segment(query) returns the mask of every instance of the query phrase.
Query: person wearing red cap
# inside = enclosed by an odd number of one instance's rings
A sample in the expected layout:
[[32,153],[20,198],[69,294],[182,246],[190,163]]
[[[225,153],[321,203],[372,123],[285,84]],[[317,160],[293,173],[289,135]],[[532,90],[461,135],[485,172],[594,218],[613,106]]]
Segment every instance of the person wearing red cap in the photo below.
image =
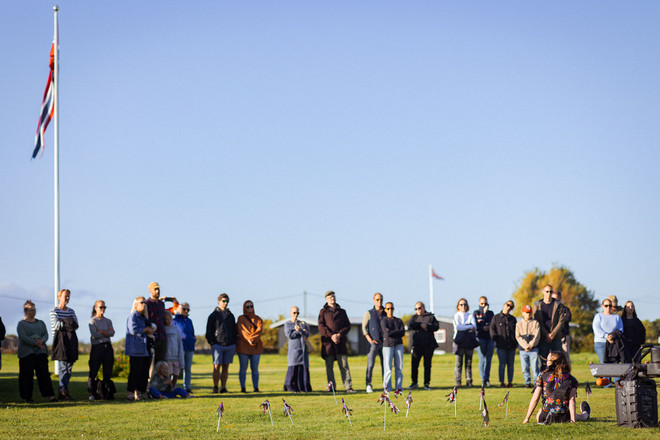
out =
[[522,309],[523,319],[517,322],[515,330],[515,336],[519,345],[520,353],[520,359],[522,371],[526,387],[531,388],[538,375],[538,346],[540,339],[540,323],[532,318],[532,309],[530,305],[525,305]]

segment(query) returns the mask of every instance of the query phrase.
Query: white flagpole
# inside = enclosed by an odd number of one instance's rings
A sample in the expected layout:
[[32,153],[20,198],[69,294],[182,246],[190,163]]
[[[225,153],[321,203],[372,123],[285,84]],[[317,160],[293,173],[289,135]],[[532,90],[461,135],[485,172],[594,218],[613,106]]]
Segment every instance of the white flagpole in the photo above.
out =
[[54,6],[54,69],[53,88],[54,110],[53,122],[54,124],[54,293],[55,305],[58,304],[57,294],[60,288],[60,241],[59,212],[59,98],[58,88],[59,74],[59,47],[58,24],[58,6]]
[[431,314],[434,314],[434,303],[433,284],[432,265],[429,265],[429,277],[430,297],[429,310]]
[[[59,210],[59,93],[58,89],[59,75],[59,46],[58,23],[58,13],[59,9],[57,5],[53,7],[54,13],[54,56],[53,79],[53,92],[54,108],[53,112],[54,136],[54,303],[56,307],[58,303],[58,299],[57,295],[60,288],[60,241]],[[54,361],[54,373],[59,375],[59,361]]]

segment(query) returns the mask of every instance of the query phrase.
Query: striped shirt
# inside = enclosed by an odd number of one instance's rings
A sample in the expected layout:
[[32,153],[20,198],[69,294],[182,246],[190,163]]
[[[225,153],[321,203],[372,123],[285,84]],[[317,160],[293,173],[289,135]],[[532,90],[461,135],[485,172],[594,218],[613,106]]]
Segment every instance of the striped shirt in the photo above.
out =
[[58,330],[62,327],[62,319],[67,318],[73,318],[76,323],[78,323],[77,317],[74,310],[68,307],[66,310],[63,310],[58,307],[55,307],[50,310],[49,316],[51,325],[51,330],[54,332]]

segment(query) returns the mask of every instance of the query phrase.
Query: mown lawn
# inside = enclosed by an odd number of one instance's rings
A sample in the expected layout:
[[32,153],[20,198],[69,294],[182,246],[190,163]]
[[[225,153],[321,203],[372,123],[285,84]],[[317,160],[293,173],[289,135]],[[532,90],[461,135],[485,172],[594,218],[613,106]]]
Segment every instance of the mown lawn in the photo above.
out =
[[[193,388],[198,399],[125,402],[125,379],[117,379],[118,400],[110,402],[88,402],[86,390],[87,357],[83,356],[74,366],[70,392],[79,401],[48,404],[40,396],[35,382],[35,404],[26,404],[19,399],[17,381],[18,363],[15,355],[4,354],[0,384],[0,438],[133,438],[137,439],[184,438],[280,438],[285,439],[348,438],[352,439],[393,438],[476,438],[503,439],[514,438],[537,439],[577,437],[591,439],[615,438],[638,439],[660,438],[660,428],[635,430],[616,426],[614,389],[597,389],[589,372],[588,361],[595,361],[595,354],[573,355],[574,374],[581,383],[579,400],[585,399],[584,382],[590,380],[593,390],[590,400],[593,416],[591,420],[573,425],[539,426],[535,424],[521,425],[531,394],[529,389],[518,386],[511,391],[507,418],[504,407],[497,407],[507,392],[498,388],[486,389],[486,399],[490,412],[490,427],[482,427],[479,409],[479,388],[459,389],[457,404],[458,417],[454,418],[454,406],[445,400],[453,385],[453,355],[434,356],[432,391],[413,391],[414,401],[409,416],[405,417],[405,395],[394,402],[403,410],[399,415],[387,414],[387,430],[383,431],[383,408],[377,402],[379,394],[364,394],[364,375],[367,357],[351,357],[349,361],[357,394],[345,395],[340,388],[338,393],[339,405],[326,391],[325,367],[322,359],[315,355],[311,359],[312,394],[288,394],[281,391],[286,368],[286,356],[264,355],[261,361],[260,394],[238,392],[237,359],[230,369],[229,394],[211,395],[211,356],[196,355],[193,370]],[[269,398],[273,409],[274,427],[261,410],[260,403]],[[282,413],[282,396],[294,408],[293,425]],[[351,427],[341,411],[341,397],[345,398],[353,413]],[[218,434],[216,410],[222,400],[226,411]],[[409,356],[405,355],[404,386],[409,384]],[[492,383],[497,382],[497,358],[493,362]],[[514,383],[522,384],[522,375],[517,369]],[[475,354],[473,372],[478,383],[477,358]],[[248,371],[248,389],[252,388]]]

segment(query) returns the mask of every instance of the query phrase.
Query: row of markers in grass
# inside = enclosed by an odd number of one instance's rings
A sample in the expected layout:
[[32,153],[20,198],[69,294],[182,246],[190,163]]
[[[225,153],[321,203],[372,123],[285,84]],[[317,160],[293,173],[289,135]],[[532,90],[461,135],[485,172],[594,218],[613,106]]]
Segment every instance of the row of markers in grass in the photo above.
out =
[[[390,398],[389,392],[385,391],[379,397],[378,402],[384,409],[384,416],[383,429],[386,430],[387,409],[389,408],[395,414],[401,412]],[[487,405],[485,399],[485,389],[481,387],[479,399],[479,410],[481,413],[482,423],[484,427],[489,427],[489,414]],[[457,418],[457,398],[458,392],[455,386],[452,391],[446,395],[447,401],[454,404],[455,414]],[[293,410],[291,406],[282,397],[284,416],[288,416],[292,425],[294,424],[292,416]],[[272,415],[270,402],[267,398],[260,406],[265,414],[269,414],[271,425],[274,425]],[[342,411],[347,418],[352,427],[352,422],[350,418],[352,414],[352,410],[348,408],[344,399],[342,397]],[[406,410],[406,418],[408,417],[409,411],[413,401],[412,392],[409,392],[405,400]],[[217,410],[218,420],[217,431],[219,431],[220,423],[224,415],[224,406],[222,401]],[[508,413],[509,391],[508,390],[502,402],[498,404],[498,407],[505,406],[506,410],[506,417],[508,417]],[[338,403],[333,384],[330,382],[327,387],[327,391],[332,391],[337,405]],[[588,399],[591,392],[591,388],[587,382],[585,389]],[[394,395],[396,399],[402,394],[401,390],[394,390]]]

